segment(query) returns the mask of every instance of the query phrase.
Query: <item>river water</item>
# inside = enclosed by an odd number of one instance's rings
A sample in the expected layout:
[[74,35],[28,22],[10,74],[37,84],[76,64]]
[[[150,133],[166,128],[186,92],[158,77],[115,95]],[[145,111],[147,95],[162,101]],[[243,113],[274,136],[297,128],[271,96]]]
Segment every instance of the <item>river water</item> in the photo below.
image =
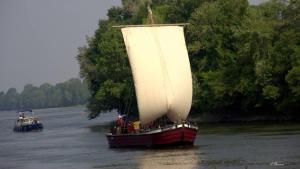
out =
[[163,149],[109,149],[104,133],[109,130],[108,122],[113,119],[115,115],[109,114],[105,114],[94,120],[87,120],[84,107],[74,107],[70,108],[56,108],[35,110],[36,115],[40,116],[41,120],[45,126],[43,132],[15,133],[12,131],[14,122],[17,117],[16,113],[12,111],[0,111],[0,169],[100,169],[104,168],[119,169],[131,168],[142,169],[240,169],[300,169],[300,124],[292,124],[288,123],[276,124],[208,124],[199,124],[199,132],[194,147],[186,148],[182,147],[178,147]]

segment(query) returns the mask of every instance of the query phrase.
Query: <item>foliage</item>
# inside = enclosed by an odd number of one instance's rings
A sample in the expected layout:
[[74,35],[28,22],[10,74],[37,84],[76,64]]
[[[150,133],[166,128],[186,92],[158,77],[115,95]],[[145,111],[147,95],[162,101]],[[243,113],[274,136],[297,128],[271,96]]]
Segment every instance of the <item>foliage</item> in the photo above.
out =
[[[247,0],[201,0],[197,1],[191,0],[152,0],[152,9],[156,23],[166,23],[187,22],[191,23],[186,30],[186,40],[192,68],[194,88],[192,110],[194,114],[209,113],[216,113],[225,115],[233,113],[240,116],[265,114],[269,115],[278,114],[292,116],[298,116],[300,96],[300,11],[300,0],[271,0],[256,6],[250,6]],[[81,76],[87,80],[91,95],[91,99],[88,106],[91,111],[90,118],[94,118],[101,112],[116,109],[122,113],[126,112],[127,105],[131,99],[133,112],[137,112],[136,101],[132,89],[133,84],[132,77],[120,30],[112,28],[112,25],[127,24],[147,24],[147,1],[123,0],[123,7],[113,7],[108,12],[108,19],[99,21],[99,27],[92,38],[87,39],[88,45],[80,48],[77,56],[81,69]]]
[[67,106],[71,106],[80,104],[84,104],[88,101],[89,93],[86,82],[78,79],[73,78],[63,83],[56,84],[55,86],[47,83],[43,84],[39,87],[36,87],[31,84],[25,85],[23,91],[19,94],[15,88],[11,88],[5,93],[0,91],[0,110],[7,110],[16,109],[31,108],[29,109],[38,108],[60,107]]

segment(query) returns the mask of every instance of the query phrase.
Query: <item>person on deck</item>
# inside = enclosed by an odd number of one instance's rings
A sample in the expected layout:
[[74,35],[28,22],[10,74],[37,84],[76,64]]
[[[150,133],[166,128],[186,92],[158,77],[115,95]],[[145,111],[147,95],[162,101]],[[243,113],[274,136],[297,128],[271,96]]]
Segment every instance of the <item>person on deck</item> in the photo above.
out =
[[130,121],[127,125],[127,132],[130,133],[135,133],[135,129],[133,123]]
[[120,115],[119,115],[117,120],[116,123],[116,134],[120,134],[124,132],[122,131],[125,126],[125,123],[123,117]]
[[124,121],[123,117],[120,115],[119,114],[117,121],[117,126],[122,127],[124,127],[125,122]]

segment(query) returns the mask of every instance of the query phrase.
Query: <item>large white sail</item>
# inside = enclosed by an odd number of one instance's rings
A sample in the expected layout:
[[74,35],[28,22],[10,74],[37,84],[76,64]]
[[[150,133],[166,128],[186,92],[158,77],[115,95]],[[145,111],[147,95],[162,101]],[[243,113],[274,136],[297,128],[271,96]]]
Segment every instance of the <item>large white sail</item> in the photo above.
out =
[[179,26],[147,26],[143,27],[128,27],[122,28],[122,32],[126,47],[133,75],[137,97],[140,120],[142,124],[146,124],[166,114],[171,121],[175,122],[179,122],[186,119],[190,110],[192,101],[192,79],[190,65],[184,37],[183,27]]

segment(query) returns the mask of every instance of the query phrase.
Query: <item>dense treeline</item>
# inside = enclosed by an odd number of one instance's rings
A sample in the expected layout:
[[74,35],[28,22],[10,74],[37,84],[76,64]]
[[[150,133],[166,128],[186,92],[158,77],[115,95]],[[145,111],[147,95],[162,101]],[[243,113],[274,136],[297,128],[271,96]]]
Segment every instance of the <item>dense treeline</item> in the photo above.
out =
[[[225,117],[242,116],[270,116],[299,117],[300,101],[300,0],[272,0],[256,6],[249,5],[248,0],[152,0],[152,7],[155,23],[176,23],[187,22],[191,23],[186,28],[185,35],[193,73],[193,80],[194,84],[192,113],[199,114],[221,115]],[[117,108],[121,112],[126,112],[129,103],[132,111],[137,112],[134,94],[131,72],[120,30],[111,28],[113,25],[136,24],[144,24],[148,22],[146,0],[122,0],[123,7],[112,7],[108,12],[108,20],[99,20],[99,27],[96,31],[94,37],[87,39],[88,45],[80,48],[77,56],[81,69],[81,76],[87,80],[91,95],[91,99],[88,107],[91,111],[90,118],[96,117],[101,112]]]
[[0,110],[24,109],[25,108],[33,109],[34,108],[44,108],[57,107],[70,106],[87,103],[89,96],[89,92],[87,86],[85,82],[79,79],[73,78],[63,83],[59,83],[53,86],[53,85],[46,83],[38,87],[36,87],[30,84],[25,85],[23,91],[19,94],[15,88],[11,88],[5,93],[0,91]]

